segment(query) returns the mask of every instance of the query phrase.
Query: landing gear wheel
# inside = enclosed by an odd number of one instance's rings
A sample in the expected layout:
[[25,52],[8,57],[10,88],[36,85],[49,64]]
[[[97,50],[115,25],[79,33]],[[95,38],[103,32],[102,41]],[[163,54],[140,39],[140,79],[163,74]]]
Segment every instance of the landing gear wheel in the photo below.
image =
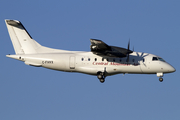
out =
[[103,79],[103,75],[99,74],[97,77],[99,78],[97,79]]
[[97,75],[97,77],[101,83],[104,83],[105,81],[105,76],[103,72],[98,72]]
[[101,78],[103,79],[99,79],[101,83],[104,83],[105,81],[105,79]]
[[163,80],[163,78],[159,78],[159,81],[162,82]]

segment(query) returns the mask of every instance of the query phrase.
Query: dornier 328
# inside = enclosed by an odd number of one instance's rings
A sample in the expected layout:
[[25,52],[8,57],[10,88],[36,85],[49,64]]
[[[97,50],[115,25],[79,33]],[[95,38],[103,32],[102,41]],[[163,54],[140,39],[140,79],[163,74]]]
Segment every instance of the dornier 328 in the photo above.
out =
[[105,82],[105,77],[117,74],[155,74],[159,77],[159,81],[162,82],[164,78],[162,78],[165,73],[171,73],[176,71],[174,67],[173,67],[160,57],[152,54],[141,52],[136,52],[129,49],[130,43],[128,43],[127,49],[125,48],[110,46],[100,40],[94,39],[90,39],[91,43],[90,47],[91,51],[90,52],[78,51],[71,51],[56,49],[45,47],[41,45],[32,38],[20,21],[14,20],[5,20],[10,37],[16,54],[12,55],[7,55],[7,57],[22,61],[26,64],[37,67],[42,67],[60,71],[71,72],[77,72],[97,76],[101,83]]

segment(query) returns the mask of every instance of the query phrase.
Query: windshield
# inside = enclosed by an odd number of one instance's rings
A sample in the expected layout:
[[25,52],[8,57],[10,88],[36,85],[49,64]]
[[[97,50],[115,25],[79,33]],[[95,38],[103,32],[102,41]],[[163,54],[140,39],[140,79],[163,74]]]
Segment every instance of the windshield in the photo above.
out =
[[152,61],[161,61],[165,62],[166,61],[162,58],[158,57],[154,57],[153,56]]

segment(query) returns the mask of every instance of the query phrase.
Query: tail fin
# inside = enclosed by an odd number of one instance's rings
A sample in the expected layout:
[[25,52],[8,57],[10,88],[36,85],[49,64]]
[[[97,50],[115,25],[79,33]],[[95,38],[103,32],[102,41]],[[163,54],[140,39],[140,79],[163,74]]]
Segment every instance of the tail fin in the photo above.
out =
[[16,54],[33,54],[38,52],[36,50],[40,47],[42,46],[34,40],[32,38],[25,28],[20,21],[14,20],[5,20],[6,25],[12,42],[14,49]]

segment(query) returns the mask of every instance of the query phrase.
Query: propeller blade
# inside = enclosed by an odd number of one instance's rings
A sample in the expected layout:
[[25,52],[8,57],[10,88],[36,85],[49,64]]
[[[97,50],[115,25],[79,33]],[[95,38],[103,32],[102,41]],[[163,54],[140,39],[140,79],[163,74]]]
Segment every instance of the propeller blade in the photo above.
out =
[[129,38],[128,46],[128,50],[129,52],[130,44],[130,40]]
[[127,61],[126,59],[128,65],[129,59],[129,53],[127,56]]
[[130,49],[129,51],[130,45],[130,39],[129,39],[127,52],[127,61],[126,59],[128,65],[129,59],[129,53]]

